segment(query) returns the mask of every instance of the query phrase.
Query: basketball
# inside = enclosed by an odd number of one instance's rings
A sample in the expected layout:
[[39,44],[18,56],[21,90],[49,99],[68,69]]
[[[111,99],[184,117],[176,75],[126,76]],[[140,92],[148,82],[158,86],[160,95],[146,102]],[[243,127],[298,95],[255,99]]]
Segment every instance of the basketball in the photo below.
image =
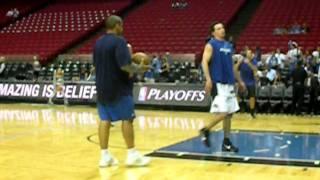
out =
[[132,62],[136,64],[150,65],[151,63],[151,58],[146,54],[142,52],[136,52],[138,53],[134,53],[132,57]]

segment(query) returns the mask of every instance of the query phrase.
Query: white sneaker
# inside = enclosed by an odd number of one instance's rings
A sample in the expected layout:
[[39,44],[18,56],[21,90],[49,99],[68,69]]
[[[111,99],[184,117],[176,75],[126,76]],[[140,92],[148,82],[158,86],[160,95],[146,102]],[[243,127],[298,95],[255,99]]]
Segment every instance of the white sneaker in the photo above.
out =
[[128,166],[135,167],[147,166],[150,162],[152,160],[148,157],[146,157],[137,152],[136,152],[133,154],[128,155],[126,162],[127,167]]
[[119,163],[117,159],[111,156],[105,156],[101,157],[99,164],[100,167],[106,167],[118,165],[118,163]]

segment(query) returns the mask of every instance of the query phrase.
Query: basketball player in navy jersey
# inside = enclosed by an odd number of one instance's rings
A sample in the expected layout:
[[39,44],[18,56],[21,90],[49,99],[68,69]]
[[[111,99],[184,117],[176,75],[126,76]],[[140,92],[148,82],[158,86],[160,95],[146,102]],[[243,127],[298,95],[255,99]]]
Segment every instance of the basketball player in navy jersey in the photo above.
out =
[[235,86],[236,80],[238,81],[240,90],[242,90],[246,87],[240,77],[240,73],[234,68],[233,57],[233,49],[231,44],[227,41],[225,41],[225,29],[223,23],[219,22],[215,22],[210,26],[210,31],[212,38],[210,38],[205,47],[202,60],[202,65],[204,73],[206,80],[205,86],[205,90],[207,94],[211,94],[213,101],[211,107],[210,112],[216,114],[212,120],[207,126],[200,130],[201,139],[206,146],[209,147],[211,146],[210,139],[210,129],[212,128],[220,122],[223,121],[224,140],[222,146],[222,151],[233,152],[238,152],[238,148],[232,144],[230,140],[231,120],[232,114],[238,111],[239,107],[238,102],[236,96],[236,91]]
[[118,160],[112,155],[108,148],[109,143],[110,129],[112,122],[122,121],[122,133],[128,150],[126,162],[126,166],[147,166],[150,162],[150,158],[144,156],[135,149],[133,121],[135,117],[133,95],[133,84],[132,75],[138,73],[142,73],[148,70],[150,66],[137,65],[131,62],[131,47],[122,35],[123,33],[123,20],[118,16],[113,15],[108,17],[105,23],[107,31],[95,44],[93,55],[93,61],[96,71],[97,104],[98,111],[100,119],[98,132],[101,151],[101,158],[99,164],[100,167],[106,167],[116,165],[118,164]]

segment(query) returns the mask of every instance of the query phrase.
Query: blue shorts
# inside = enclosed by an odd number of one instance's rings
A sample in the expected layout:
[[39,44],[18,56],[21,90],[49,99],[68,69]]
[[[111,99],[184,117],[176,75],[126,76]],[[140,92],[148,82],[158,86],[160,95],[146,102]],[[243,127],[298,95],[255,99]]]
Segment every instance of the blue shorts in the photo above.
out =
[[135,118],[134,105],[133,97],[131,96],[122,96],[120,99],[112,103],[103,104],[98,102],[97,105],[99,116],[102,121],[113,121],[111,122],[122,120],[132,120]]

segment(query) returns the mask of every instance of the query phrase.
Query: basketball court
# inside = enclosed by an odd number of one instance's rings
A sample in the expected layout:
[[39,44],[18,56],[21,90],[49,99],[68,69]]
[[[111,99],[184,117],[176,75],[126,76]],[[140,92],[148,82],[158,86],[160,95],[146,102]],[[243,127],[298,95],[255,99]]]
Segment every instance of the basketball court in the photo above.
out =
[[213,147],[209,149],[203,146],[199,141],[198,131],[211,117],[210,113],[202,112],[146,110],[136,110],[137,116],[135,123],[137,149],[153,158],[150,166],[142,168],[128,168],[124,166],[126,150],[122,137],[119,124],[117,124],[111,129],[110,150],[120,161],[120,166],[105,168],[99,168],[98,163],[100,156],[97,133],[98,116],[94,106],[68,106],[32,104],[0,104],[0,179],[131,179],[259,179],[320,179],[320,155],[319,151],[320,141],[320,117],[275,115],[258,115],[257,120],[252,120],[248,114],[236,114],[233,123],[232,141],[240,147],[240,153],[234,154],[221,152],[221,126],[217,126],[211,137]]

